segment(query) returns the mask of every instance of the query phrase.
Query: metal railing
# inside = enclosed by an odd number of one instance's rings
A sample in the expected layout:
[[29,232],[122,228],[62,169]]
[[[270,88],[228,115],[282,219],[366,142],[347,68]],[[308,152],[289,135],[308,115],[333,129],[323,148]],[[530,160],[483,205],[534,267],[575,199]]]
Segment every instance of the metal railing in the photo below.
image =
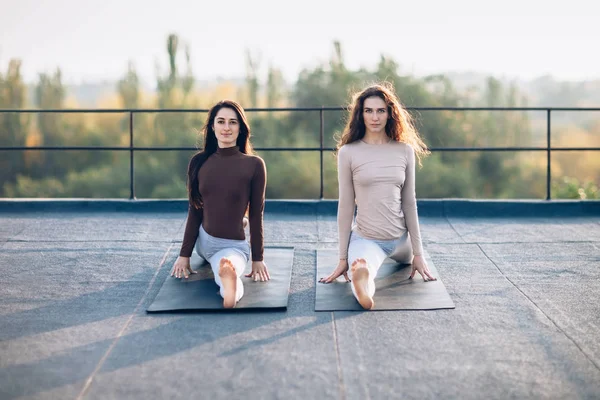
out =
[[[144,113],[166,113],[170,112],[187,113],[207,113],[209,109],[0,109],[0,114],[10,113],[126,113],[129,117],[129,146],[121,146],[117,147],[105,146],[0,146],[0,151],[35,150],[63,151],[70,150],[97,151],[128,151],[130,155],[130,199],[135,199],[135,178],[134,151],[197,151],[197,147],[134,147],[134,115]],[[559,111],[574,112],[588,111],[599,112],[600,108],[546,107],[406,107],[410,111],[542,111],[546,113],[546,146],[530,147],[515,146],[509,147],[433,147],[428,149],[432,152],[475,152],[484,151],[519,152],[523,151],[546,152],[547,169],[546,174],[546,200],[551,200],[551,153],[559,151],[600,151],[600,147],[552,147],[551,142],[551,113]],[[245,112],[307,112],[319,112],[319,147],[255,147],[255,151],[318,151],[320,155],[320,199],[324,198],[324,152],[336,151],[334,147],[324,147],[324,126],[325,122],[324,113],[328,111],[345,111],[345,107],[318,107],[298,108],[290,107],[288,108],[246,108]]]

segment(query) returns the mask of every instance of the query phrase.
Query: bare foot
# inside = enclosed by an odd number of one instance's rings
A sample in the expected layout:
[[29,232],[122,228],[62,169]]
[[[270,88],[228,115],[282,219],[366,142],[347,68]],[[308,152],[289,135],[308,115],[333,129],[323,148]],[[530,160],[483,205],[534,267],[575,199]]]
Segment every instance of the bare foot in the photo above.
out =
[[243,220],[243,229],[247,229],[246,228],[249,222],[248,218],[244,217]]
[[223,301],[223,308],[233,308],[236,303],[237,277],[235,269],[233,265],[230,260],[224,258],[220,260],[219,274],[224,292]]
[[359,258],[353,262],[352,267],[352,284],[355,290],[359,304],[365,309],[369,310],[374,307],[374,303],[373,298],[369,296],[367,288],[368,284],[369,276],[369,269],[368,271],[366,260]]

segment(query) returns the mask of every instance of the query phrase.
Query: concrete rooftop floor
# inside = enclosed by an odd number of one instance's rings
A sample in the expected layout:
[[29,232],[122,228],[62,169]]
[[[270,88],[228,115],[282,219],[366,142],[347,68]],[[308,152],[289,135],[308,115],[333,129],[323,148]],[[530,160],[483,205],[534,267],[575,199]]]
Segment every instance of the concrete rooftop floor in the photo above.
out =
[[0,399],[29,398],[33,399],[188,398],[211,399],[504,399],[509,398],[600,399],[600,209],[597,203],[575,213],[573,204],[515,203],[420,203],[423,242],[457,308],[453,310],[364,312],[314,312],[316,249],[336,248],[337,237],[334,207],[311,204],[268,206],[265,218],[266,245],[294,245],[295,254],[288,310],[275,312],[146,314],[145,310],[158,292],[179,252],[186,214],[181,204],[161,208],[160,203],[137,207],[110,203],[64,202],[5,202],[0,207]]

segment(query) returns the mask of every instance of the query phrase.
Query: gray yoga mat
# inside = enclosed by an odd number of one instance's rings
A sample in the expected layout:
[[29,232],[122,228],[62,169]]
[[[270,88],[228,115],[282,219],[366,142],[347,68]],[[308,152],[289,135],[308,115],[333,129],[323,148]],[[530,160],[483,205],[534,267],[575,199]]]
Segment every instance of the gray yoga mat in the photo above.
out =
[[[386,259],[380,268],[375,279],[376,291],[374,298],[375,305],[374,310],[427,310],[456,308],[447,291],[429,255],[425,253],[425,259],[432,275],[436,277],[437,281],[424,282],[418,271],[413,279],[409,279],[411,269],[409,265],[399,265],[390,259]],[[318,283],[320,278],[328,276],[337,267],[338,257],[337,250],[317,250],[316,294],[315,311],[346,311],[363,310],[352,293],[350,283],[346,283],[343,277],[339,277],[336,281],[329,284]]]
[[[287,308],[294,253],[294,247],[265,247],[264,260],[267,265],[271,279],[267,282],[254,282],[251,278],[241,277],[244,287],[244,295],[234,309],[224,309],[222,304],[223,300],[218,291],[218,286],[214,281],[212,270],[209,264],[201,264],[200,258],[194,253],[191,260],[192,269],[199,271],[186,279],[177,279],[168,275],[157,295],[147,312],[158,312],[188,310],[214,310],[233,311],[241,309],[283,309]],[[251,272],[251,261],[246,267],[245,274]]]

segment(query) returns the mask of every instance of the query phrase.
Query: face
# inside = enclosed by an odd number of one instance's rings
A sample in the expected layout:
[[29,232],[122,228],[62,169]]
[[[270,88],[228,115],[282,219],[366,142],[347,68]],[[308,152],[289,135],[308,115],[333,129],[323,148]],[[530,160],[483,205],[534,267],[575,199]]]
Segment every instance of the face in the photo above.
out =
[[363,105],[363,118],[367,132],[379,134],[380,133],[385,133],[385,127],[389,116],[388,113],[388,108],[384,100],[376,96],[366,98]]
[[214,122],[213,128],[217,139],[218,145],[221,148],[234,147],[236,143],[240,130],[240,122],[235,111],[230,108],[222,107],[217,113]]

